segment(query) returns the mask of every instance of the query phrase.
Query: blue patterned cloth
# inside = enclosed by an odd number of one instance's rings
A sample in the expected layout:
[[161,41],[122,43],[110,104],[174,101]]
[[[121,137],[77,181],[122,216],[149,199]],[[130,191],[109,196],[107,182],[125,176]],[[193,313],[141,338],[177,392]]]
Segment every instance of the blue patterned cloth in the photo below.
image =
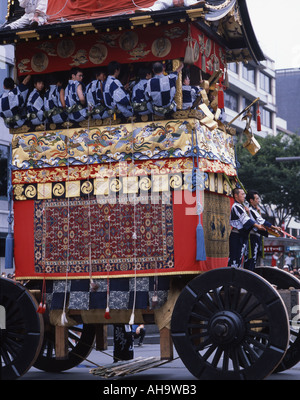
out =
[[4,90],[0,97],[0,115],[3,119],[5,124],[8,128],[16,128],[20,127],[24,124],[26,117],[26,112],[25,103],[28,92],[28,87],[22,84],[18,85],[13,90],[5,89]]
[[[110,278],[109,280],[105,279],[97,279],[93,280],[99,285],[95,291],[91,291],[89,279],[73,279],[66,282],[65,280],[54,280],[46,281],[46,296],[48,305],[51,310],[56,310],[63,309],[66,284],[67,284],[68,304],[68,309],[73,310],[106,309],[107,303],[107,282],[109,282],[109,306],[111,310],[132,309],[134,300],[135,282],[135,278]],[[136,277],[136,296],[135,309],[159,308],[166,302],[168,294],[170,277],[166,276],[160,276],[156,277]],[[153,300],[153,296],[157,296],[157,302]]]
[[60,87],[56,85],[50,85],[49,89],[46,92],[44,98],[44,108],[46,115],[48,112],[48,118],[49,122],[52,122],[56,124],[66,122],[68,117],[67,114],[63,109],[62,104],[60,100],[60,93],[61,87]]
[[133,110],[130,102],[130,98],[120,81],[113,76],[109,75],[106,80],[104,84],[103,94],[105,103],[107,107],[111,110],[117,109],[124,117],[128,117],[133,116]]
[[97,79],[95,79],[87,85],[86,92],[86,98],[88,106],[88,109],[91,114],[93,119],[103,119],[108,117],[109,115],[106,109],[106,107],[104,103],[103,91],[102,86],[103,85],[101,81]]
[[[176,111],[176,104],[174,103],[174,99],[176,91],[176,83],[178,76],[178,72],[173,72],[169,75],[159,74],[156,75],[147,82],[145,93],[146,100],[148,101],[149,111],[158,115],[164,115],[163,108],[167,111]],[[161,110],[158,109],[161,108]]]
[[87,117],[87,111],[86,107],[81,104],[78,96],[77,91],[78,85],[82,84],[78,81],[69,80],[68,84],[65,90],[65,99],[67,110],[69,111],[68,115],[70,120],[72,121],[79,122],[83,120]]
[[39,125],[44,122],[45,122],[44,113],[44,101],[37,89],[33,89],[33,90],[29,95],[27,102],[27,116],[30,121],[33,125]]
[[185,110],[191,107],[198,96],[200,91],[199,87],[187,85],[183,85],[182,88],[182,109]]
[[145,97],[145,91],[148,81],[147,79],[142,79],[136,84],[135,84],[132,90],[132,102],[135,113],[136,111],[139,115],[143,115],[151,113],[147,104],[147,101]]

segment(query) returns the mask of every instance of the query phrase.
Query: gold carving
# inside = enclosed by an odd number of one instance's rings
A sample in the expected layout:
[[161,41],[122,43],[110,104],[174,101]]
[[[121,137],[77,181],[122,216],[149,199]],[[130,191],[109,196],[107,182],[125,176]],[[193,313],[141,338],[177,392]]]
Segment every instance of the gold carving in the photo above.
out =
[[56,183],[53,188],[53,194],[58,197],[64,195],[65,191],[64,185],[60,183]]
[[37,192],[36,188],[34,187],[36,186],[30,185],[25,189],[25,196],[28,198],[34,198],[36,196]]
[[82,193],[86,194],[90,194],[93,190],[93,184],[89,181],[87,181],[82,184],[81,189]]

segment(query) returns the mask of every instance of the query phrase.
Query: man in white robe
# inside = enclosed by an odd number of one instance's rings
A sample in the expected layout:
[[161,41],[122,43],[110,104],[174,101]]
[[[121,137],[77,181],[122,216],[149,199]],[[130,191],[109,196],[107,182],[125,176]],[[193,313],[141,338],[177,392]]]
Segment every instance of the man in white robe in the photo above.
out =
[[19,6],[25,9],[25,13],[22,17],[15,21],[7,25],[3,28],[4,30],[17,29],[21,29],[27,26],[34,28],[45,24],[47,20],[47,12],[48,0],[19,0]]

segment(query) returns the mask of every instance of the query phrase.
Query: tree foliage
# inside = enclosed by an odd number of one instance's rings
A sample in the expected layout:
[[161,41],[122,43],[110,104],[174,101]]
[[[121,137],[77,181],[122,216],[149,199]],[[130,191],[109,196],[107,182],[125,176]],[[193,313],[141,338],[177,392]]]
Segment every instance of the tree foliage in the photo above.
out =
[[237,147],[237,159],[239,164],[238,175],[239,179],[247,190],[257,190],[261,196],[263,207],[263,211],[268,215],[276,218],[276,223],[280,224],[284,221],[288,224],[293,217],[300,221],[300,161],[277,162],[275,158],[288,157],[300,157],[300,136],[296,135],[287,136],[281,133],[276,136],[268,136],[264,138],[256,138],[262,147],[257,154],[253,157],[240,143]]

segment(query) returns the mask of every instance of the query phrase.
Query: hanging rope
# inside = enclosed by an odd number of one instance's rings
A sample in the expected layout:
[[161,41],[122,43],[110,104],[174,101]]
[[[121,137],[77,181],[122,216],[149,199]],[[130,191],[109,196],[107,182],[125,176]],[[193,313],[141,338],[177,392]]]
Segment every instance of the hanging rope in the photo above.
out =
[[[107,263],[107,290],[106,303],[106,307],[104,315],[105,320],[106,319],[111,319],[110,312],[109,299],[110,301],[110,281],[109,277],[110,265],[111,264]],[[110,245],[110,240],[111,220],[111,211],[109,199],[108,197],[108,205],[109,209],[108,224],[109,222],[108,229],[108,239]],[[109,132],[111,132],[112,122],[112,118],[110,118],[110,128]],[[111,158],[109,158],[109,169],[111,172]]]
[[[45,208],[45,200],[43,200],[43,218],[45,222],[45,235],[44,239],[42,243],[42,247],[43,267],[43,279],[41,295],[41,300],[39,305],[37,309],[37,313],[44,314],[46,310],[45,293],[46,289],[45,272],[45,266],[46,248],[46,244],[47,226],[47,222]],[[43,199],[45,198],[45,182],[43,185]]]
[[[134,230],[132,236],[133,243],[134,249],[134,293],[132,311],[131,316],[129,321],[129,325],[133,325],[134,323],[135,316],[136,294],[137,274],[136,275],[137,269],[137,263],[136,242],[137,238],[136,227],[136,201],[138,200],[136,196],[133,196],[133,208],[134,226]],[[133,136],[134,128],[134,122],[132,117],[131,121],[132,125],[132,140],[131,144],[132,150],[132,170],[133,172],[135,167],[134,160],[134,140]]]
[[70,193],[67,193],[67,190],[69,190],[70,174],[69,166],[70,168],[69,161],[70,156],[69,151],[70,151],[69,140],[70,142],[69,133],[69,124],[68,122],[67,138],[66,142],[67,158],[66,160],[67,164],[67,170],[66,193],[67,198],[68,196],[67,207],[67,254],[66,267],[65,284],[64,297],[63,308],[61,318],[61,326],[65,326],[67,324],[66,309],[67,296],[68,280],[69,264],[70,252],[69,247],[70,249]]
[[132,0],[132,4],[137,8],[140,9],[144,8],[142,7],[137,5],[134,0]]

